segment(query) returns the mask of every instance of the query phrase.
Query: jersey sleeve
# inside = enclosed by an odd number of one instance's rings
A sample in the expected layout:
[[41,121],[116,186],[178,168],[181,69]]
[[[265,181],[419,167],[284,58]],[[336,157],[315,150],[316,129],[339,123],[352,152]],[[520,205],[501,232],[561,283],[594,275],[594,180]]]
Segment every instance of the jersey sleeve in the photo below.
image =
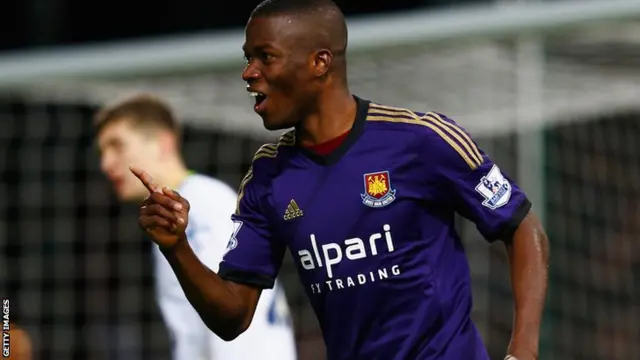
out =
[[233,230],[227,246],[226,252],[220,265],[219,274],[222,278],[232,281],[264,288],[272,288],[283,259],[285,248],[284,244],[275,239],[269,217],[271,207],[270,202],[271,197],[269,184],[259,178],[259,174],[254,174],[255,165],[246,175],[240,187],[238,198],[238,206],[236,212],[232,216]]
[[480,233],[489,241],[502,240],[509,241],[521,222],[531,209],[531,204],[526,195],[511,178],[502,171],[477,145],[467,132],[459,126],[452,120],[441,114],[429,113],[427,119],[434,127],[434,138],[429,141],[429,150],[425,155],[432,158],[432,154],[439,154],[433,164],[444,190],[441,194],[441,200],[445,201],[461,215],[475,223]]

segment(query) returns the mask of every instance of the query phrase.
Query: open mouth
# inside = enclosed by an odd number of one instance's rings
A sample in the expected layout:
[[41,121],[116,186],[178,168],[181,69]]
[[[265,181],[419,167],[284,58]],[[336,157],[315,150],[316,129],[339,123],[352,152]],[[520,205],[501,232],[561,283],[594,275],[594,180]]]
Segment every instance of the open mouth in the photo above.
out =
[[255,100],[255,104],[254,109],[257,113],[258,112],[264,111],[264,105],[267,98],[265,94],[257,92],[251,92],[250,94]]

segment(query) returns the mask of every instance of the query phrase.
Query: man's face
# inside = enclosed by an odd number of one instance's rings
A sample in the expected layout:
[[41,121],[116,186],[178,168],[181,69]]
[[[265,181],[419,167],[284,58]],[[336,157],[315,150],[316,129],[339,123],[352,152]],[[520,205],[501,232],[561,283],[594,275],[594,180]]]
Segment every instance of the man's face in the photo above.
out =
[[253,109],[263,118],[264,126],[269,130],[273,130],[289,128],[296,125],[306,113],[310,111],[316,96],[318,87],[317,78],[314,74],[314,54],[304,42],[304,32],[298,19],[283,15],[250,18],[245,31],[245,40],[244,49],[247,65],[242,76],[248,85],[248,89],[255,97],[256,102]]
[[149,134],[144,134],[144,130],[135,128],[128,119],[114,119],[102,128],[98,136],[98,144],[101,160],[101,170],[111,182],[120,200],[125,201],[139,201],[148,195],[148,191],[144,186],[129,170],[129,165],[141,166],[149,173],[154,173],[154,168],[160,159],[160,145],[156,137]]

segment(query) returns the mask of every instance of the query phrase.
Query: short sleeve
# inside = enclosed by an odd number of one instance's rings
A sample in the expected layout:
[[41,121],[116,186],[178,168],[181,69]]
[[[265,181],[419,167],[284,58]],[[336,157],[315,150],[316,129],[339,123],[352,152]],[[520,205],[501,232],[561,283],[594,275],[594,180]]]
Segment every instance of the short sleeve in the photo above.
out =
[[439,181],[444,185],[443,198],[461,215],[475,223],[480,233],[489,241],[502,240],[509,241],[521,222],[531,209],[531,204],[526,195],[511,178],[507,175],[480,149],[467,132],[450,119],[441,114],[434,114],[434,124],[439,124],[437,140],[431,143],[438,149],[431,149],[430,154],[439,153],[435,166],[439,176]]
[[456,210],[463,216],[474,222],[481,233],[488,241],[501,240],[509,240],[521,222],[531,209],[531,204],[522,190],[507,175],[503,174],[500,168],[484,155],[484,163],[470,173],[459,177],[453,176],[449,179],[456,203]]
[[236,213],[231,216],[233,223],[233,231],[229,240],[225,254],[219,268],[219,275],[224,279],[240,283],[256,286],[262,288],[272,288],[282,263],[285,249],[284,244],[274,238],[272,228],[268,217],[269,211],[270,187],[254,177],[254,170],[250,170],[240,186],[238,198],[238,207]]

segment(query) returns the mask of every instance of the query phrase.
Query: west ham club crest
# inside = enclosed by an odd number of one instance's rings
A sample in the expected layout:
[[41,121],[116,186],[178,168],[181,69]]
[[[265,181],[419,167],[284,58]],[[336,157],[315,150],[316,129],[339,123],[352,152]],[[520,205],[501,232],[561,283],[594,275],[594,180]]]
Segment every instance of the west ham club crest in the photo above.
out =
[[361,195],[364,204],[373,208],[379,208],[387,206],[396,199],[396,190],[392,188],[388,170],[379,172],[364,174],[363,178],[364,180],[364,188],[365,192]]

